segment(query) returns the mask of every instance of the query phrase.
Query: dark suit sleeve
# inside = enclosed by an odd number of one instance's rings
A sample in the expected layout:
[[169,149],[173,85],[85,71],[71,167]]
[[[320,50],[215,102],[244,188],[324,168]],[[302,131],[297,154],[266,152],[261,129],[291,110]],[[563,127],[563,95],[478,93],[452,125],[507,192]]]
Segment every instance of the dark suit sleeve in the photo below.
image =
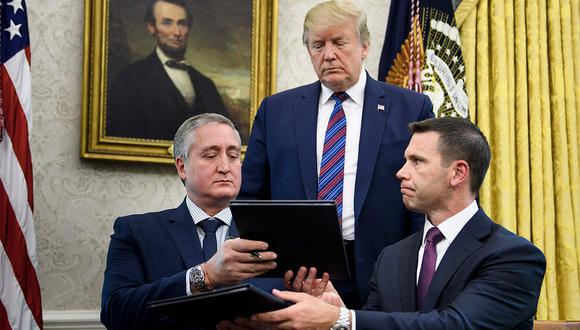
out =
[[513,238],[514,242],[502,249],[498,249],[488,256],[471,275],[472,279],[463,285],[454,286],[453,282],[440,294],[438,306],[443,306],[427,313],[413,312],[385,312],[379,311],[382,299],[398,299],[377,287],[376,268],[371,283],[371,293],[367,304],[364,311],[356,311],[356,329],[492,329],[513,328],[531,319],[535,312],[545,268],[545,258],[537,248],[529,243],[522,243],[522,238]]
[[238,199],[270,199],[270,170],[268,160],[266,129],[266,117],[268,98],[265,98],[262,102],[255,117],[247,149],[242,167],[242,183]]
[[163,323],[154,315],[146,310],[146,303],[155,300],[186,295],[185,270],[171,276],[159,279],[151,283],[146,283],[144,267],[141,254],[128,225],[124,218],[119,218],[115,222],[108,253],[101,303],[101,322],[109,329],[169,328],[170,324]]

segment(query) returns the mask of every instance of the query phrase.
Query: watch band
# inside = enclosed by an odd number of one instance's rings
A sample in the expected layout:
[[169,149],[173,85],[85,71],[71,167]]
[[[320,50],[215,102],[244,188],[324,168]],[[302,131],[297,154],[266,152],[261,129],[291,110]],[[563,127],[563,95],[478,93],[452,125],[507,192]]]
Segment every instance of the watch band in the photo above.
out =
[[339,317],[338,318],[334,325],[329,329],[331,330],[349,330],[351,329],[350,318],[350,310],[345,307],[340,307]]
[[189,282],[190,280],[190,287],[194,287],[197,291],[202,292],[209,291],[209,289],[205,282],[205,274],[203,268],[200,266],[202,265],[198,265],[193,267],[190,273]]

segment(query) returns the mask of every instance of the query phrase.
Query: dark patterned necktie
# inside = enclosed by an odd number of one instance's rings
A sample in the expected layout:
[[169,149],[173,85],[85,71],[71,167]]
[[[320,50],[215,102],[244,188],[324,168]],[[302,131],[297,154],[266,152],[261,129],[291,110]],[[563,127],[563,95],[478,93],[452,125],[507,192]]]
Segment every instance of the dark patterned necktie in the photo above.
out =
[[335,105],[330,117],[326,130],[320,169],[317,198],[320,200],[335,200],[339,222],[342,224],[342,218],[344,171],[346,132],[346,119],[342,104],[349,96],[343,92],[333,93],[332,97],[335,101]]
[[204,230],[205,234],[203,241],[203,251],[204,257],[206,261],[210,259],[217,251],[217,245],[216,232],[219,227],[224,223],[217,218],[210,217],[200,222],[198,225]]
[[417,285],[417,304],[420,310],[423,305],[435,271],[437,257],[436,246],[444,237],[437,227],[432,227],[427,233],[425,240],[425,245],[419,278]]
[[189,67],[189,66],[187,63],[179,61],[173,60],[167,60],[165,63],[168,67],[187,71]]

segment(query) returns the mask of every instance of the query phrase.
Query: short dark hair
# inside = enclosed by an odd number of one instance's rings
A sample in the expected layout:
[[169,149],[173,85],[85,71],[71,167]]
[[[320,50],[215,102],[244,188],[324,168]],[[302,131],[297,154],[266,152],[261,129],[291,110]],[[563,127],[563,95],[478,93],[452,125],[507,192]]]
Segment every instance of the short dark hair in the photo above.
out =
[[482,184],[490,164],[491,156],[490,146],[485,136],[477,126],[467,119],[447,117],[429,119],[409,124],[410,134],[430,132],[435,132],[439,134],[439,143],[438,150],[442,156],[442,161],[448,164],[456,160],[464,160],[468,163],[471,175],[470,188],[473,193],[477,193]]
[[147,23],[149,23],[155,26],[156,22],[154,12],[154,7],[157,2],[161,1],[169,3],[174,4],[181,7],[186,11],[187,15],[187,23],[188,27],[191,27],[193,23],[193,17],[189,8],[187,4],[184,0],[150,0],[148,3],[145,11],[144,20]]

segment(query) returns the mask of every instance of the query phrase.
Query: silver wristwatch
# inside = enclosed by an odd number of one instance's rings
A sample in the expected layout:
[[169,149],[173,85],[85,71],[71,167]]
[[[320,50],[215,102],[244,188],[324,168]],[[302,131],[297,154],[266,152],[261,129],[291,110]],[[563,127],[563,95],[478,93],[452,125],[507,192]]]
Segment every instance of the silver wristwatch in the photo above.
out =
[[193,267],[190,273],[189,282],[190,280],[190,287],[194,287],[197,291],[202,292],[209,291],[209,289],[206,284],[205,281],[205,274],[201,265],[198,265]]
[[337,320],[334,325],[329,329],[331,330],[349,330],[351,329],[350,320],[350,310],[345,307],[340,307],[340,311],[339,316]]

